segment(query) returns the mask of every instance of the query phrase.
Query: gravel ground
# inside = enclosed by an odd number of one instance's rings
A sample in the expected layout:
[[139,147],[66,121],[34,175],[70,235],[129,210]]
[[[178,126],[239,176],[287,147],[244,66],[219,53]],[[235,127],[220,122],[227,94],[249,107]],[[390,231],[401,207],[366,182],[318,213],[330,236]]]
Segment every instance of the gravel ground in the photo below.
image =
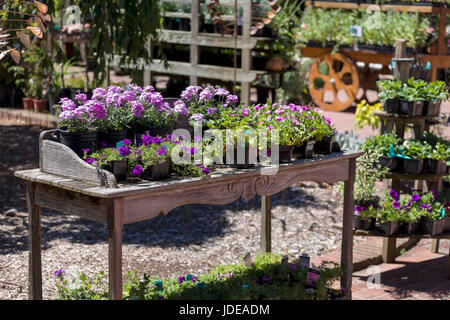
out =
[[[137,270],[139,274],[146,273],[151,275],[168,276],[190,273],[200,273],[219,264],[238,263],[248,251],[255,255],[259,246],[260,210],[259,198],[247,201],[242,200],[226,206],[192,205],[177,208],[164,217],[158,217],[149,221],[126,225],[123,234],[123,274],[130,270]],[[27,243],[28,239],[28,218],[26,213],[25,184],[12,176],[15,170],[37,167],[37,156],[35,152],[38,134],[43,128],[8,123],[0,120],[0,193],[0,299],[27,299],[28,259]],[[333,191],[332,186],[306,182],[299,184],[273,197],[272,224],[272,251],[295,257],[302,253],[316,256],[339,247],[341,238],[342,198]],[[102,270],[108,271],[108,244],[106,227],[100,224],[49,210],[42,209],[42,247],[43,295],[45,300],[54,298],[55,282],[52,275],[54,270],[63,269],[70,274],[79,270],[91,275]],[[355,241],[363,241],[359,236]]]

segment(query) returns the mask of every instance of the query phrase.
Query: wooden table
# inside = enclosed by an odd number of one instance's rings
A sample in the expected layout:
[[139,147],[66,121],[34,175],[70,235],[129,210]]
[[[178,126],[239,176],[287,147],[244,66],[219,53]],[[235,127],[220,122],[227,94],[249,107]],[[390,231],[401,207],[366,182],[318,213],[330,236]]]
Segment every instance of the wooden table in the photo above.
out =
[[161,214],[166,214],[176,207],[188,204],[213,204],[222,205],[231,203],[241,198],[248,200],[256,196],[262,196],[261,251],[266,252],[271,251],[271,207],[270,196],[280,192],[301,181],[311,181],[333,183],[340,181],[345,181],[341,263],[344,273],[341,279],[341,288],[345,290],[346,297],[351,300],[351,294],[353,263],[352,255],[353,233],[353,187],[355,176],[356,159],[362,152],[342,152],[280,165],[278,172],[274,175],[261,175],[258,168],[241,170],[224,167],[213,171],[211,177],[206,179],[196,178],[173,178],[156,182],[145,181],[138,183],[123,183],[111,188],[101,187],[88,181],[69,178],[59,175],[46,173],[38,169],[19,171],[15,172],[15,176],[26,180],[29,223],[29,299],[42,299],[41,238],[40,208],[45,207],[105,224],[109,231],[109,299],[122,299],[122,229],[125,224],[151,219]]

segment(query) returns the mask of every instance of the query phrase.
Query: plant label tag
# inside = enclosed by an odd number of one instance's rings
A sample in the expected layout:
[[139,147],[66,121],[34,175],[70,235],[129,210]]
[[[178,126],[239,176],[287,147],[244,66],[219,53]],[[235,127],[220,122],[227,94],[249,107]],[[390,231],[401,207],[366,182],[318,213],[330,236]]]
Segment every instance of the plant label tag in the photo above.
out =
[[244,262],[247,267],[250,267],[252,265],[252,261],[250,252],[248,252],[243,258]]
[[302,256],[300,256],[298,263],[301,269],[306,270],[308,270],[310,266],[310,257],[306,254],[302,254]]
[[320,270],[313,268],[309,268],[306,279],[306,285],[310,287],[316,287],[319,281],[320,277]]
[[356,37],[362,37],[362,26],[354,25],[355,26],[350,26],[350,32],[351,36]]

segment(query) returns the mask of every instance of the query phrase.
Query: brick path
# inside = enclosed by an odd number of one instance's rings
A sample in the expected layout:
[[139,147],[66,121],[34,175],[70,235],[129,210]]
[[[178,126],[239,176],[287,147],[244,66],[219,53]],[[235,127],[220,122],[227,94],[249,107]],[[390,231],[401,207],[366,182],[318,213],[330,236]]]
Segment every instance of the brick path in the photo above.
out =
[[[449,240],[441,240],[439,254],[430,253],[431,240],[427,239],[421,241],[403,254],[397,257],[395,263],[380,263],[375,256],[381,253],[382,238],[369,237],[371,238],[354,246],[354,267],[352,291],[354,300],[439,300],[443,299],[450,300],[450,278],[447,273],[450,268],[449,251]],[[339,262],[340,258],[340,251],[334,251],[320,257],[313,258],[312,263],[317,264],[325,260]],[[379,273],[380,287],[374,287],[367,283],[369,276]],[[397,246],[401,245],[398,238]],[[376,280],[376,275],[371,278]]]

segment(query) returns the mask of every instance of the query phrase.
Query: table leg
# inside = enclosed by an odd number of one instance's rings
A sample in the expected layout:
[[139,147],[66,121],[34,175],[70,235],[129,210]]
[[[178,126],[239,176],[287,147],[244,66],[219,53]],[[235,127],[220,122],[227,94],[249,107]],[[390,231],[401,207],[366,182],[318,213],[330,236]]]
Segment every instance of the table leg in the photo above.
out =
[[29,222],[29,237],[28,241],[29,249],[29,290],[28,295],[30,300],[42,300],[42,277],[41,254],[41,226],[40,207],[35,204],[34,192],[35,184],[32,182],[27,182],[26,190]]
[[432,239],[431,250],[432,253],[439,253],[440,239]]
[[382,259],[384,263],[391,263],[395,262],[396,254],[396,237],[383,237]]
[[341,249],[341,265],[344,273],[341,278],[341,287],[344,291],[347,299],[351,300],[352,296],[352,289],[351,291],[352,284],[353,262],[353,223],[354,201],[353,191],[355,176],[356,160],[351,158],[349,165],[349,179],[344,184],[344,197],[343,220],[342,242]]
[[260,245],[260,249],[262,253],[271,252],[271,196],[261,196],[261,222]]
[[122,240],[123,218],[123,199],[115,199],[108,202],[108,221],[107,221],[109,233],[109,300],[120,300],[123,298],[122,291]]

